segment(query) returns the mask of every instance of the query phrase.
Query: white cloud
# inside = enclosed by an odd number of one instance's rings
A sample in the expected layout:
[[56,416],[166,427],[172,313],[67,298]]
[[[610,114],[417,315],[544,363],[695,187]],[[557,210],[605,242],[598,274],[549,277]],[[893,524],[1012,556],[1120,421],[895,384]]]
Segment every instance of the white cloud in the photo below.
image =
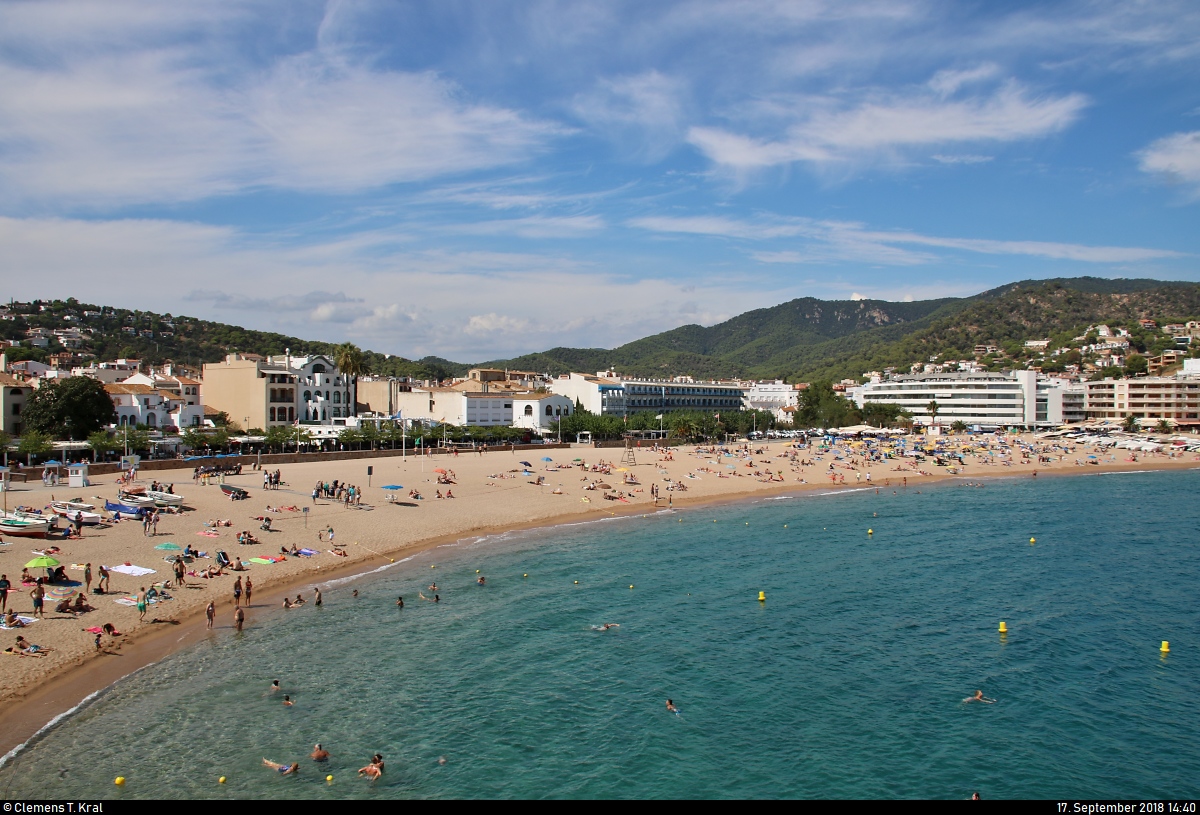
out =
[[991,156],[972,154],[946,155],[945,154],[935,154],[931,157],[939,163],[952,165],[963,164],[967,165],[985,163],[992,161],[995,157]]
[[[122,37],[35,61],[0,58],[0,203],[97,206],[184,201],[260,188],[332,192],[347,192],[506,165],[525,160],[566,129],[526,118],[512,109],[471,101],[455,84],[431,72],[383,70],[335,51],[312,50],[232,72],[222,61],[223,50],[180,42],[182,30],[160,34],[161,41],[115,47]],[[0,55],[11,38],[0,33]]]
[[591,91],[576,96],[572,106],[575,114],[612,140],[625,152],[643,161],[654,162],[662,159],[682,141],[686,91],[685,83],[652,70],[642,74],[599,80]]
[[137,287],[139,308],[188,315],[324,341],[350,340],[379,351],[415,357],[431,354],[469,362],[501,358],[558,346],[610,347],[690,322],[710,322],[789,298],[783,286],[697,281],[681,304],[678,281],[651,276],[621,277],[565,255],[484,251],[419,250],[400,247],[380,254],[374,240],[357,241],[352,236],[298,246],[279,245],[276,236],[252,236],[227,228],[149,220],[94,221],[0,217],[0,273],[9,296],[25,299],[74,296],[85,302],[125,306],[113,288],[118,280]]
[[514,236],[532,239],[575,238],[589,235],[604,229],[606,225],[603,218],[597,215],[580,215],[576,216],[538,216],[462,223],[442,228],[448,232],[465,234]]
[[751,256],[763,263],[801,263],[843,261],[859,261],[891,265],[914,265],[931,262],[937,257],[900,248],[904,246],[921,246],[950,249],[990,255],[1018,255],[1095,263],[1122,263],[1186,257],[1177,251],[1137,247],[1096,246],[1057,242],[946,238],[909,232],[870,230],[860,223],[796,218],[762,217],[754,221],[720,216],[693,217],[647,217],[631,220],[630,226],[659,232],[703,235],[752,241],[801,242],[803,249],[754,250]]
[[1036,96],[1012,81],[989,94],[950,100],[926,93],[880,94],[849,107],[835,105],[832,99],[810,99],[780,138],[756,138],[712,127],[695,127],[689,133],[689,140],[716,165],[737,174],[798,162],[820,167],[886,159],[895,160],[914,148],[942,145],[1008,142],[1043,137],[1062,130],[1074,122],[1088,102],[1083,95]]
[[971,84],[992,78],[998,75],[1000,71],[999,66],[992,63],[986,63],[969,69],[961,70],[946,69],[939,71],[932,77],[928,84],[931,89],[940,96],[947,97],[952,95],[965,85]]
[[1155,141],[1138,154],[1141,169],[1145,172],[1162,176],[1174,183],[1178,183],[1190,187],[1192,196],[1200,196],[1200,131],[1173,134]]

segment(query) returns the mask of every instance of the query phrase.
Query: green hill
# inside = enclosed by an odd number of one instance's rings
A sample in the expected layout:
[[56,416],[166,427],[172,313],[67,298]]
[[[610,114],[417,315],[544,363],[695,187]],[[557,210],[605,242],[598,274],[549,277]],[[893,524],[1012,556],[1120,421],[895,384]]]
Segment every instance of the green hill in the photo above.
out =
[[[1139,279],[1115,280],[1086,277],[1012,283],[971,297],[896,303],[878,300],[827,301],[804,297],[773,307],[748,312],[713,326],[686,325],[611,349],[561,347],[514,358],[479,363],[477,367],[496,367],[552,373],[613,369],[632,376],[690,375],[699,378],[733,377],[784,378],[795,381],[857,377],[869,370],[902,369],[927,360],[971,358],[976,345],[995,345],[1008,353],[997,365],[1013,366],[1032,362],[1022,345],[1026,339],[1051,339],[1053,348],[1066,345],[1090,325],[1104,323],[1130,328],[1135,349],[1154,354],[1173,343],[1159,331],[1138,328],[1137,319],[1180,323],[1200,316],[1200,284]],[[65,328],[73,325],[95,330],[83,349],[102,360],[126,357],[157,364],[168,360],[193,365],[218,361],[231,351],[279,354],[290,348],[293,354],[332,353],[337,345],[181,316],[90,305],[66,299],[13,306],[14,320],[0,321],[0,339],[24,339],[26,328]],[[371,373],[429,379],[460,376],[473,366],[432,356],[417,360],[367,351],[364,358]],[[9,349],[9,359],[45,359],[49,352],[30,348]]]

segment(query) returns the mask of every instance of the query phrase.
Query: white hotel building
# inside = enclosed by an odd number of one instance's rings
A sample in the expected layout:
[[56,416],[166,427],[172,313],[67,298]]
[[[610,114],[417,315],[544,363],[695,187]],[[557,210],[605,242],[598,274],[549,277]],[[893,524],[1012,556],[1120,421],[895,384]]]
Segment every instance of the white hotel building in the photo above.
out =
[[1061,381],[1040,379],[1034,371],[1015,371],[1007,374],[987,373],[933,373],[899,376],[887,381],[873,382],[854,390],[853,396],[860,409],[868,403],[895,404],[910,412],[918,424],[929,425],[935,422],[928,409],[929,402],[937,402],[937,423],[947,425],[957,421],[985,427],[1023,427],[1028,428],[1057,426],[1064,423],[1064,396],[1066,389]]

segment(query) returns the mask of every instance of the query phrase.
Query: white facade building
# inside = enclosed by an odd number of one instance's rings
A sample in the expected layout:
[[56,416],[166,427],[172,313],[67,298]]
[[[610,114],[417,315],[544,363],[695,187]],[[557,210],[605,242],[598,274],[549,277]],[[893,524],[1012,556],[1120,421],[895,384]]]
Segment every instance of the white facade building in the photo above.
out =
[[573,372],[553,379],[549,384],[550,390],[571,400],[573,405],[577,403],[584,409],[594,414],[624,416],[627,410],[625,389],[622,382],[604,372],[594,375]]
[[856,391],[855,398],[860,409],[868,402],[898,405],[911,413],[918,424],[931,425],[935,420],[927,408],[932,401],[937,403],[936,423],[947,424],[962,420],[965,424],[992,427],[1024,427],[1057,426],[1064,422],[1064,383],[1058,380],[1040,380],[1034,371],[1015,371],[1007,374],[983,373],[945,373],[899,376],[887,381],[869,383]]
[[146,385],[116,383],[103,386],[113,402],[117,417],[116,426],[131,425],[141,425],[151,428],[173,427],[178,429],[201,426],[204,414],[203,407],[199,405],[188,405],[179,397],[169,392],[157,390]]
[[575,412],[575,402],[568,397],[560,394],[525,394],[513,396],[513,417],[512,426],[532,430],[539,433],[551,432],[562,417],[568,416]]
[[710,412],[737,411],[742,408],[744,389],[738,383],[720,382],[697,382],[684,378],[669,380],[621,377],[620,382],[624,387],[626,398],[626,410],[631,413],[650,411],[659,412],[681,410],[696,410]]
[[742,383],[744,388],[743,407],[748,410],[770,411],[779,422],[790,421],[790,413],[785,413],[784,408],[797,408],[799,401],[799,390],[781,380]]

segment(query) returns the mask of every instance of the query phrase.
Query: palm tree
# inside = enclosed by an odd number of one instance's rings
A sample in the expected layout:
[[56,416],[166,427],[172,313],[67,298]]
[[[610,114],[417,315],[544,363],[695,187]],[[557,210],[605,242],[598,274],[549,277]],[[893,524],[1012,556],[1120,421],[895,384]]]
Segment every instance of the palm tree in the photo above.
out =
[[1158,431],[1164,433],[1170,433],[1173,428],[1173,424],[1169,419],[1163,418],[1157,424]]
[[1140,429],[1140,422],[1137,417],[1130,413],[1125,418],[1122,426],[1124,430],[1131,433],[1136,432]]
[[966,423],[961,420],[957,420],[951,424],[951,429],[956,433],[961,433],[966,431],[968,427]]
[[[356,345],[347,342],[340,345],[335,349],[334,360],[336,366],[344,377],[348,385],[356,382],[357,377],[367,372],[364,355],[362,351]],[[351,396],[350,410],[352,415],[356,415],[356,393]]]
[[936,401],[937,400],[931,400],[926,407],[927,412],[930,414],[931,420],[931,424],[936,424],[936,417],[939,411],[940,407]]

